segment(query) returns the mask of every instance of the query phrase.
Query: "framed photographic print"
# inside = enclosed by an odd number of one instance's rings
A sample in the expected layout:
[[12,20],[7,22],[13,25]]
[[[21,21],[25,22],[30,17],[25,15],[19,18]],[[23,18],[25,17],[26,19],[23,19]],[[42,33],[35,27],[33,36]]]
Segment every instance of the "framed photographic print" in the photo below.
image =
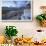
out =
[[8,1],[5,0],[3,1],[2,2],[2,20],[7,21],[32,21],[32,0],[11,0],[13,1],[7,0]]

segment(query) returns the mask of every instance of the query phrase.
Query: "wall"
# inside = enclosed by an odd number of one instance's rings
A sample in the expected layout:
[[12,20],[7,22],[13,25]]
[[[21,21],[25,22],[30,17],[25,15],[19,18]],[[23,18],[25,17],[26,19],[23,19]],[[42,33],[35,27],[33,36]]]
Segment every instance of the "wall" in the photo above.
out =
[[[40,27],[36,21],[35,17],[37,17],[35,16],[41,13],[40,8],[40,6],[45,5],[46,5],[46,0],[33,0],[33,18],[32,22],[0,22],[0,35],[3,35],[5,30],[4,30],[6,25],[13,25],[17,27],[18,31],[19,31],[18,36],[21,36],[23,34],[24,36],[28,36],[28,37],[32,35],[30,34],[34,34],[32,33],[36,32],[37,29],[42,29],[46,31],[46,28],[42,27]],[[0,10],[1,10],[1,9],[0,8]],[[0,13],[1,13],[1,12],[0,11]]]

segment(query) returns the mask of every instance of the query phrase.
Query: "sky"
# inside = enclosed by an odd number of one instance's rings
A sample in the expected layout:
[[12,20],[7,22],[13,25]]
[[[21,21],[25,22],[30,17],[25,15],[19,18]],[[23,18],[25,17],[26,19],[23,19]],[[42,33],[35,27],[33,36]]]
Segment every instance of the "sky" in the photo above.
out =
[[28,1],[26,0],[2,0],[5,1]]
[[22,7],[28,5],[26,4],[30,2],[20,1],[16,1],[18,2],[12,1],[3,1],[2,4],[3,7]]

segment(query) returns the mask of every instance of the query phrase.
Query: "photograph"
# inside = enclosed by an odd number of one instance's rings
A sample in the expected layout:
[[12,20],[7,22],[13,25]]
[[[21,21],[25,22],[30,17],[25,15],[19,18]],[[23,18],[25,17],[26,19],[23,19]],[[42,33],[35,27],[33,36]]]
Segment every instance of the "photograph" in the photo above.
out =
[[1,19],[0,24],[0,46],[46,46],[46,0],[0,0],[0,21]]
[[31,21],[32,19],[32,1],[27,1],[29,0],[25,1],[2,1],[2,20],[16,20],[14,21],[18,20],[27,21],[27,20]]

